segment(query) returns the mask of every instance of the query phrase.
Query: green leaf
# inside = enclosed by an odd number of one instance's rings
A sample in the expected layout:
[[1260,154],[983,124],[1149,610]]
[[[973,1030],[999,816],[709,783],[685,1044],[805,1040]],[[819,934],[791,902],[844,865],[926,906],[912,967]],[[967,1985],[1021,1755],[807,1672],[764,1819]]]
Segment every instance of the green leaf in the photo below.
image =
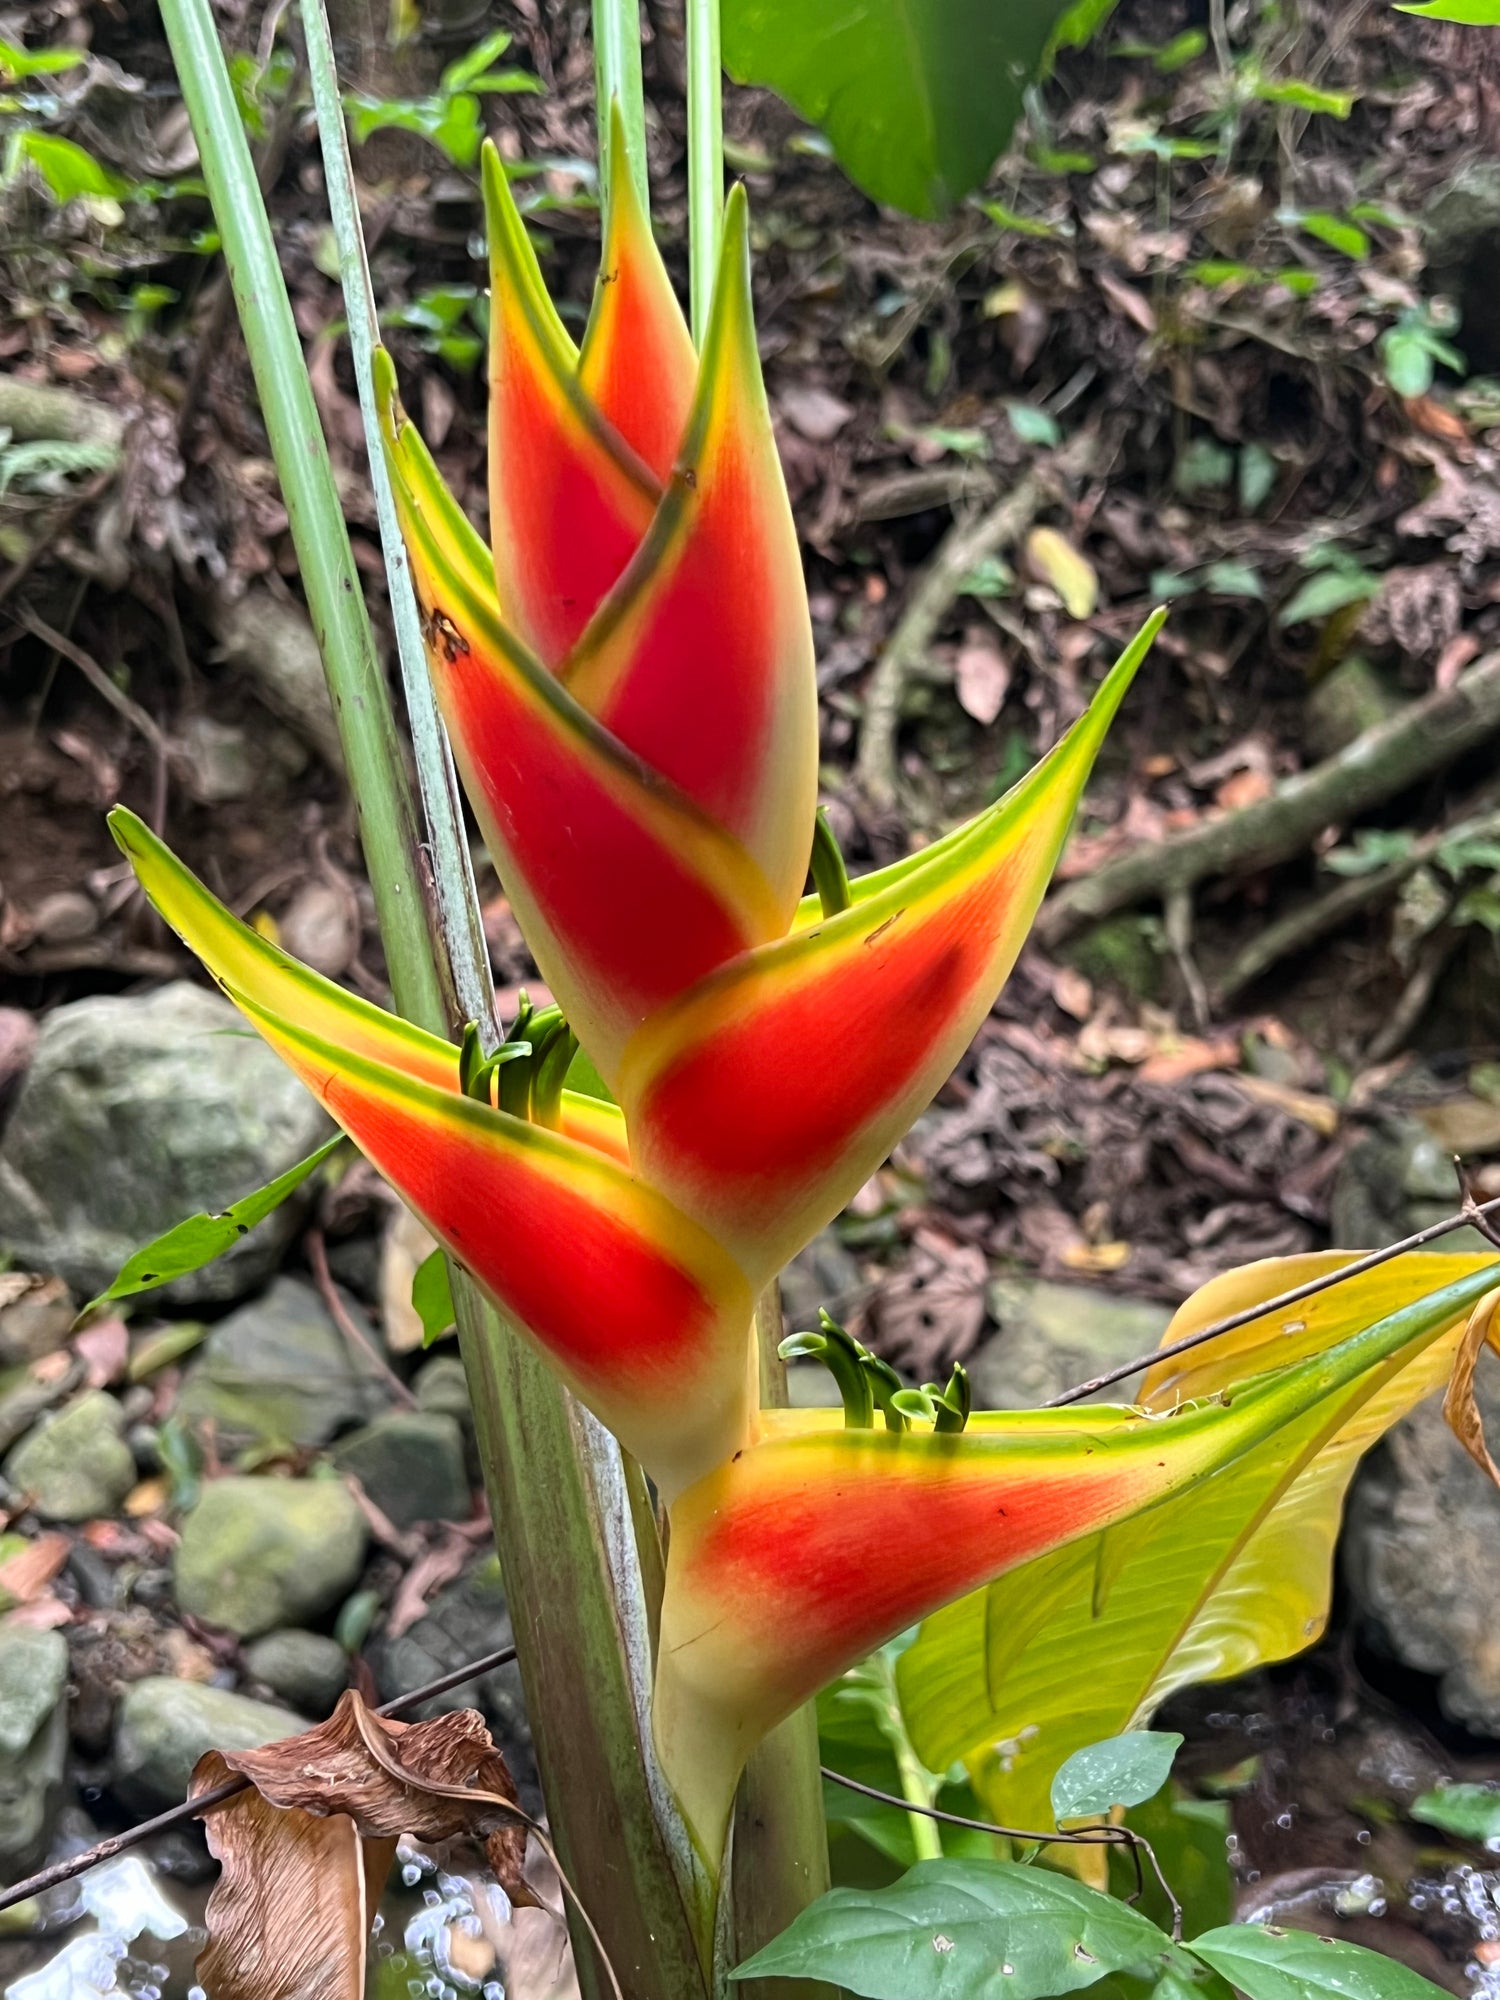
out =
[[178,1224],[130,1256],[108,1288],[83,1308],[86,1314],[104,1303],[159,1286],[197,1270],[221,1256],[295,1192],[343,1141],[338,1133],[321,1147],[271,1182],[217,1214],[199,1213]]
[[1251,514],[1257,513],[1275,485],[1277,474],[1276,461],[1270,452],[1260,444],[1250,443],[1240,449],[1238,467],[1238,493],[1242,511]]
[[1432,340],[1423,326],[1411,324],[1399,324],[1381,333],[1379,349],[1388,385],[1399,395],[1410,398],[1426,394],[1433,382],[1435,357]]
[[1368,234],[1357,225],[1343,218],[1324,211],[1310,211],[1287,217],[1287,221],[1330,248],[1354,260],[1364,260],[1368,255],[1371,246]]
[[808,8],[805,0],[723,0],[722,33],[724,63],[737,82],[767,85],[828,134],[844,170],[872,197],[923,217],[935,217],[978,186],[1010,139],[1028,85],[1041,71],[1052,35],[1071,12],[1066,0],[1015,0],[1001,8],[986,0],[852,0],[838,8]]
[[78,66],[84,59],[82,50],[54,47],[31,51],[11,41],[0,38],[0,77],[8,82],[25,80],[35,76],[60,73]]
[[1286,627],[1323,618],[1349,606],[1368,601],[1380,588],[1380,579],[1374,573],[1360,569],[1326,569],[1306,580],[1277,614],[1277,624]]
[[12,158],[34,165],[55,201],[65,203],[83,196],[119,200],[131,192],[131,184],[112,173],[82,147],[67,139],[33,130],[22,132],[13,143]]
[[1263,79],[1255,85],[1254,96],[1261,101],[1288,105],[1314,113],[1329,115],[1340,120],[1347,119],[1356,100],[1353,93],[1328,90],[1301,79],[1278,81]]
[[1391,863],[1405,859],[1415,845],[1415,837],[1408,829],[1365,829],[1357,831],[1351,845],[1333,850],[1323,857],[1323,866],[1333,873],[1346,877],[1353,877],[1377,871]]
[[1056,1821],[1103,1816],[1115,1807],[1135,1806],[1153,1797],[1168,1778],[1175,1755],[1184,1740],[1180,1733],[1134,1730],[1075,1751],[1059,1769],[1051,1784],[1051,1804]]
[[1189,495],[1204,489],[1213,490],[1227,488],[1233,479],[1235,468],[1235,454],[1227,447],[1208,437],[1199,437],[1189,442],[1173,466],[1173,485],[1181,493]]
[[1060,1874],[1009,1863],[946,1859],[920,1862],[888,1890],[835,1889],[800,1914],[787,1930],[730,1975],[733,1979],[771,1977],[822,1979],[873,2000],[1046,2000],[1085,1988],[1112,1972],[1150,1961],[1171,1948],[1165,1934],[1131,1908]]
[[1227,1926],[1194,1939],[1186,1948],[1252,2000],[1439,2000],[1442,1990],[1403,1964],[1362,1947],[1305,1932],[1248,1924]]
[[1410,1818],[1463,1839],[1477,1842],[1495,1850],[1500,1841],[1500,1789],[1473,1783],[1457,1783],[1424,1792],[1407,1809]]
[[1031,403],[1012,398],[1006,400],[1005,406],[1012,430],[1021,442],[1049,448],[1057,447],[1061,441],[1061,431],[1056,419],[1048,412]]
[[1397,0],[1397,10],[1424,17],[1463,25],[1500,26],[1500,0],[1426,0],[1426,4],[1410,4],[1408,0]]
[[[1343,1496],[1361,1454],[1447,1376],[1470,1284],[1494,1282],[1486,1259],[1431,1254],[1353,1278],[1153,1370],[1143,1391],[1146,1407],[1164,1413],[1305,1356],[1325,1355],[1394,1312],[1431,1330],[1431,1345],[1418,1335],[1397,1363],[1381,1363],[1303,1413],[1199,1487],[1131,1521],[1033,1560],[928,1618],[896,1667],[900,1700],[916,1753],[930,1770],[965,1763],[987,1816],[1026,1827],[1050,1825],[1052,1778],[1079,1748],[1145,1725],[1162,1702],[1184,1686],[1234,1675],[1302,1650],[1324,1627]],[[1181,1308],[1165,1338],[1179,1338],[1343,1264],[1336,1253],[1319,1253],[1240,1269],[1212,1281]],[[1456,1274],[1460,1287],[1422,1296]]]
[[455,1314],[445,1253],[437,1248],[423,1260],[414,1273],[411,1290],[411,1302],[422,1323],[424,1349],[431,1346],[455,1325]]
[[1231,559],[1222,559],[1208,565],[1202,575],[1203,587],[1218,595],[1263,600],[1264,589],[1258,572],[1246,563]]
[[447,67],[442,73],[440,88],[445,95],[472,88],[491,66],[510,46],[513,38],[508,30],[499,29],[486,36],[470,50]]

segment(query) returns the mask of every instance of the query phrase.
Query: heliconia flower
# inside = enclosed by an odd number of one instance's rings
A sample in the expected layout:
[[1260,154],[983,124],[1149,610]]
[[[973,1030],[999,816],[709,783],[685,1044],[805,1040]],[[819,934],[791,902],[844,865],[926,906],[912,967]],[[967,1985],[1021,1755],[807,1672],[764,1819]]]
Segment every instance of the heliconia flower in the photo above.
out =
[[220,986],[513,1323],[537,1344],[563,1378],[652,1473],[667,1499],[734,1450],[746,1434],[754,1398],[750,1287],[727,1252],[630,1169],[622,1119],[615,1107],[564,1091],[556,1130],[480,1103],[460,1091],[459,1049],[359,999],[294,961],[226,911],[133,814],[117,807],[109,824],[156,908],[205,964]]
[[786,931],[805,885],[816,791],[817,713],[811,634],[798,548],[759,368],[751,309],[745,200],[729,200],[719,272],[700,365],[626,175],[616,177],[598,302],[581,350],[575,351],[551,306],[498,158],[488,151],[483,171],[493,267],[491,397],[492,558],[460,511],[397,403],[389,358],[378,359],[382,425],[438,693],[470,795],[542,972],[607,1080],[612,1079],[625,1044],[651,1013],[720,964]]
[[1164,1412],[1101,1406],[974,1416],[959,1434],[846,1428],[841,1412],[804,1410],[763,1412],[757,1440],[680,1497],[673,1506],[653,1723],[663,1768],[711,1865],[717,1865],[738,1772],[761,1736],[840,1672],[928,1613],[1046,1551],[1131,1517],[1225,1468],[1288,1423],[1435,1341],[1497,1284],[1494,1261],[1295,1365],[1235,1382],[1232,1368],[1216,1394]]

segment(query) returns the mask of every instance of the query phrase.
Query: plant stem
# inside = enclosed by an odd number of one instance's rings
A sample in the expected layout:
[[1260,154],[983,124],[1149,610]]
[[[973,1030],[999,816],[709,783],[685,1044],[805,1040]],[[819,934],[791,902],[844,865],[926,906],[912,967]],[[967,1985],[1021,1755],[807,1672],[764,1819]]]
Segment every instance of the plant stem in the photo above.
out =
[[[615,1441],[571,1402],[543,1365],[457,1273],[454,1298],[539,1760],[570,1874],[601,1928],[630,2000],[705,2000],[711,1912],[688,1842],[655,1773],[645,1720],[650,1674],[649,1629],[630,1519],[628,1475]],[[162,9],[224,245],[340,728],[398,1008],[438,1033],[491,1013],[489,978],[444,740],[434,716],[416,745],[429,829],[425,851],[300,345],[208,0],[164,0]],[[368,436],[372,418],[368,358],[374,315],[321,0],[303,0],[319,67],[326,168],[335,206],[351,329],[362,329],[361,391]],[[398,633],[412,635],[410,583],[388,508],[383,515]],[[586,1996],[598,1992],[597,1958],[580,1946],[577,1970]]]
[[694,339],[700,346],[704,338],[718,261],[724,197],[719,0],[686,0],[686,33],[691,322]]
[[161,12],[200,156],[279,477],[312,619],[333,700],[394,992],[401,1011],[430,1030],[444,1031],[447,1011],[434,943],[435,912],[418,869],[419,839],[414,804],[306,366],[248,145],[232,91],[209,0],[161,0]]
[[614,164],[609,158],[609,105],[618,100],[624,132],[627,165],[644,212],[649,212],[649,201],[639,9],[639,0],[593,0],[592,18],[595,56],[596,107],[599,136],[601,204],[605,198]]

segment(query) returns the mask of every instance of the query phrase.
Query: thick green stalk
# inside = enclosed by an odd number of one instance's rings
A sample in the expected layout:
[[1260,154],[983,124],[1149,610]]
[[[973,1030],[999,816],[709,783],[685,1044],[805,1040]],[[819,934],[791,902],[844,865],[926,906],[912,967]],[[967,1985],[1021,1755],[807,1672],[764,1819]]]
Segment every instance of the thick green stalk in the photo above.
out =
[[690,252],[690,300],[693,337],[701,346],[707,321],[718,261],[724,199],[719,0],[686,0],[686,38]]
[[640,0],[593,0],[592,19],[595,58],[596,104],[599,134],[601,203],[615,164],[610,160],[609,105],[616,100],[620,107],[628,168],[643,210],[649,213],[649,196],[639,10]]
[[[468,1365],[543,1776],[570,1875],[606,1934],[629,2000],[704,2000],[708,1897],[658,1780],[644,1726],[650,1636],[630,1523],[629,1481],[616,1444],[569,1401],[541,1364],[462,1281],[454,1283],[463,1348]],[[398,1007],[439,1033],[490,1013],[490,992],[444,740],[436,726],[418,732],[418,758],[427,815],[425,853],[294,323],[207,0],[161,0],[221,233],[341,728]],[[369,336],[374,317],[338,111],[324,118],[325,158],[341,240],[351,326]],[[338,103],[325,22],[318,0],[305,0],[323,107]],[[392,572],[398,636],[415,632],[404,560]],[[588,1997],[608,1990],[590,1948],[579,1939],[579,1977]],[[368,425],[368,344],[355,337]],[[442,894],[424,893],[439,870]]]
[[[731,1847],[729,1963],[742,1962],[779,1934],[830,1885],[815,1705],[809,1703],[792,1715],[758,1745],[749,1760],[737,1794]],[[787,1400],[786,1370],[779,1353],[783,1322],[778,1287],[772,1284],[757,1301],[756,1326],[762,1406],[784,1407]],[[829,2000],[833,1990],[815,1982],[778,1980],[745,1982],[734,1989],[744,2000]]]
[[161,0],[161,11],[200,156],[281,485],[312,619],[334,705],[397,1005],[411,1018],[442,1032],[448,1011],[431,927],[435,916],[417,865],[420,851],[416,812],[302,350],[209,0]]

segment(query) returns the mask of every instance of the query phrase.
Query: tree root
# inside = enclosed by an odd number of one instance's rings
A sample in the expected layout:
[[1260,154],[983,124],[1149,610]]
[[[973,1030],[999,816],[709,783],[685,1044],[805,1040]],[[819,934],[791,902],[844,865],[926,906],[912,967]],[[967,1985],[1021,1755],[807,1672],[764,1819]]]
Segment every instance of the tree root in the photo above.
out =
[[1432,692],[1389,720],[1366,731],[1335,756],[1284,782],[1271,797],[1159,842],[1144,845],[1063,888],[1042,910],[1036,928],[1037,942],[1052,950],[1089,924],[1146,900],[1165,900],[1215,875],[1250,873],[1295,857],[1326,827],[1345,824],[1449,764],[1500,730],[1500,651],[1481,658],[1451,689]]

